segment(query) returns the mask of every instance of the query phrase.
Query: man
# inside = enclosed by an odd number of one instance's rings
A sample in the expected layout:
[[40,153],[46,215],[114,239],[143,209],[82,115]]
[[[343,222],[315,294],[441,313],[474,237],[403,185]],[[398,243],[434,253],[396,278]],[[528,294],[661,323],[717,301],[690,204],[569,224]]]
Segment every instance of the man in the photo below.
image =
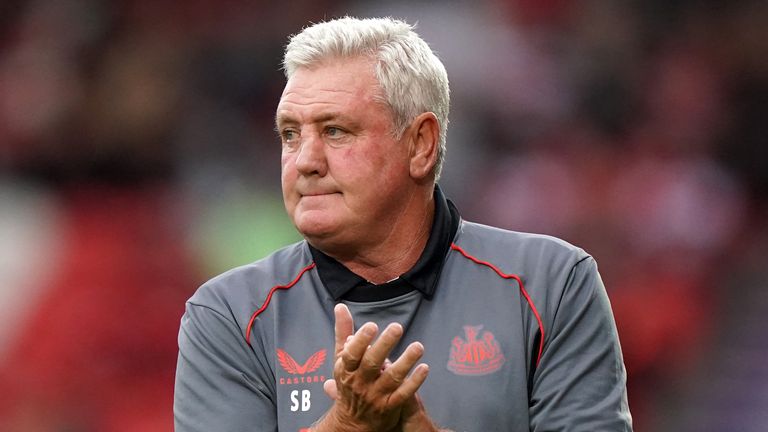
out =
[[282,143],[282,188],[287,212],[306,240],[280,250],[261,261],[231,271],[208,282],[188,301],[180,332],[175,405],[176,431],[435,431],[442,427],[458,431],[631,431],[626,398],[624,365],[609,304],[593,259],[583,251],[555,238],[510,232],[464,221],[436,185],[444,155],[449,98],[447,74],[442,64],[408,24],[396,20],[343,18],[311,26],[291,39],[284,60],[287,82],[275,116]]

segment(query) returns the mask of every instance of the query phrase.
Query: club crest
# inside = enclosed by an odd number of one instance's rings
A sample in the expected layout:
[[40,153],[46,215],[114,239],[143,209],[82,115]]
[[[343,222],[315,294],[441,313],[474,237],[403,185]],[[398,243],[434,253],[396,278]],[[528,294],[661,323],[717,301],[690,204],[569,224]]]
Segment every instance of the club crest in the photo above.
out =
[[450,355],[447,367],[450,371],[458,375],[484,375],[492,373],[501,368],[505,361],[504,355],[498,342],[490,331],[483,331],[481,335],[482,326],[464,326],[465,339],[457,335],[452,341],[450,351]]

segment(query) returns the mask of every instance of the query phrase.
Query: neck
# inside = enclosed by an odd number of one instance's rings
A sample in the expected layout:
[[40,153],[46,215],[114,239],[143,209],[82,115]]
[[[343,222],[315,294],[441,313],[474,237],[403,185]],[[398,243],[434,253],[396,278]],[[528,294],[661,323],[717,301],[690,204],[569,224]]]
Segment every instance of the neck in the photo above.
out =
[[419,200],[418,205],[413,206],[412,214],[403,215],[398,222],[391,224],[392,228],[385,240],[372,247],[348,257],[342,256],[334,256],[339,262],[356,274],[375,284],[381,284],[395,279],[412,268],[420,258],[426,246],[431,231],[435,210],[435,202],[430,191],[427,199]]

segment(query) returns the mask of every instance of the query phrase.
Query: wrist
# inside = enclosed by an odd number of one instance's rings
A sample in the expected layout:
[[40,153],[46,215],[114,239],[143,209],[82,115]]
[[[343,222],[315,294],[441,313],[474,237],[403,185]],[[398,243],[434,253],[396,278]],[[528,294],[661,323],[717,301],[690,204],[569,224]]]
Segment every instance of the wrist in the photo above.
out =
[[418,409],[409,413],[402,425],[403,432],[454,432],[450,430],[438,427],[433,421],[421,403],[421,401],[417,399],[417,405]]
[[369,431],[353,424],[350,420],[345,420],[343,415],[339,411],[335,403],[310,429],[311,432],[375,432],[373,431]]
[[423,410],[417,417],[414,422],[416,427],[412,430],[420,432],[440,432],[440,430]]

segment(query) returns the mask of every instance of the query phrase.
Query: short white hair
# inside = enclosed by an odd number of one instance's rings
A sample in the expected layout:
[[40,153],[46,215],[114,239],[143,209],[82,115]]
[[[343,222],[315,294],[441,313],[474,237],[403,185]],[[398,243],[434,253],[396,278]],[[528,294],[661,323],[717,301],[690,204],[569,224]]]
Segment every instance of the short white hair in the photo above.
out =
[[433,112],[437,118],[440,130],[437,160],[434,170],[435,178],[439,178],[445,157],[446,139],[450,99],[447,73],[444,66],[427,44],[414,30],[414,26],[403,21],[391,18],[374,18],[360,19],[347,16],[309,26],[291,37],[284,54],[283,67],[286,78],[290,78],[298,68],[311,67],[326,59],[339,58],[368,57],[375,61],[375,75],[383,93],[384,101],[392,111],[394,127],[393,134],[398,140],[415,117],[425,112]]

